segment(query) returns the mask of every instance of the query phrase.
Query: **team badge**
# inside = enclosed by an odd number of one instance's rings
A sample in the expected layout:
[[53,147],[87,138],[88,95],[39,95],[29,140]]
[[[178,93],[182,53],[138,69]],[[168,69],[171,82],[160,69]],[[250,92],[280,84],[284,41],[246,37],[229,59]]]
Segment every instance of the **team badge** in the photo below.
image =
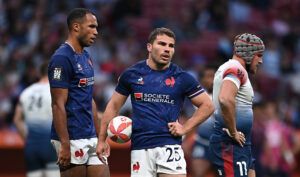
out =
[[133,172],[138,173],[139,169],[140,169],[140,165],[139,162],[135,162],[137,163],[133,164],[132,168],[133,170]]
[[54,80],[61,80],[61,76],[62,68],[54,68],[53,77]]
[[173,87],[175,83],[175,81],[174,77],[169,77],[171,78],[167,78],[165,81],[165,84],[170,87]]

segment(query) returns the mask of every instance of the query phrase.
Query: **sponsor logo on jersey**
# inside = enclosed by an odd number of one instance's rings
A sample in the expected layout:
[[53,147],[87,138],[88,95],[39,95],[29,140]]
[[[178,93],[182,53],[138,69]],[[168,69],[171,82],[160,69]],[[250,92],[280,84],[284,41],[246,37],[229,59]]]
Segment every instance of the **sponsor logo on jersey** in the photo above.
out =
[[152,102],[163,103],[174,104],[175,101],[171,99],[170,100],[170,95],[162,94],[143,93],[134,93],[135,100],[137,101]]
[[85,87],[91,85],[95,84],[94,83],[94,77],[90,77],[88,78],[82,78],[79,80],[78,87]]
[[167,78],[165,81],[165,84],[170,87],[173,87],[175,83],[175,81],[174,77],[169,77],[171,78]]
[[135,100],[138,101],[142,101],[143,97],[143,93],[134,93]]
[[61,80],[61,78],[62,68],[54,68],[53,75],[53,79],[56,80]]

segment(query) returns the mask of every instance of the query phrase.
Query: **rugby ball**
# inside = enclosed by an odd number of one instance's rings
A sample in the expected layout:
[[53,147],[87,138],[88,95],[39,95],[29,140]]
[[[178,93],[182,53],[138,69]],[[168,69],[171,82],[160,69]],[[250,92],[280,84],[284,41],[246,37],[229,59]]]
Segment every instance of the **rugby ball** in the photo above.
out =
[[108,137],[113,141],[119,143],[125,143],[129,141],[131,136],[132,130],[132,120],[129,118],[125,116],[119,116],[115,117],[109,122],[107,130]]

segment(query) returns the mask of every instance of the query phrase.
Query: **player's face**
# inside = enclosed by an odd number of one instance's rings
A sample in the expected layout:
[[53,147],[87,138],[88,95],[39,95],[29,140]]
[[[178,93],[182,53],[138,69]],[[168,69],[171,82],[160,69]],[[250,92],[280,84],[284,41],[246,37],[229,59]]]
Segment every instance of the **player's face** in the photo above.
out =
[[262,53],[259,53],[255,54],[253,59],[251,63],[250,69],[250,73],[252,74],[256,74],[257,71],[259,66],[263,63],[263,59],[261,58],[263,58],[263,54]]
[[175,51],[175,39],[166,35],[162,34],[164,35],[158,35],[154,41],[153,44],[148,43],[147,47],[149,54],[149,59],[153,61],[156,65],[160,67],[169,65],[169,63],[170,63]]
[[98,34],[97,28],[98,26],[97,20],[95,16],[91,14],[86,14],[86,17],[84,21],[83,19],[83,23],[80,24],[80,31],[78,37],[79,43],[80,43],[82,47],[87,47],[93,44]]

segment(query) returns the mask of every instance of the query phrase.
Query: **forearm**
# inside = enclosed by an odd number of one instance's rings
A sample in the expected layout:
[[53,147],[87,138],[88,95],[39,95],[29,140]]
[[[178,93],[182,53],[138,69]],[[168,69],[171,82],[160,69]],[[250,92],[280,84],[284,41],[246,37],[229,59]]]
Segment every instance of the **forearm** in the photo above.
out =
[[105,141],[107,136],[107,128],[110,121],[112,119],[118,115],[118,110],[114,108],[114,106],[110,104],[108,104],[101,120],[100,126],[99,137],[99,141]]
[[237,132],[236,126],[235,113],[235,102],[233,101],[231,101],[227,100],[229,101],[220,102],[220,106],[221,108],[222,114],[225,124],[229,131],[232,136],[235,132]]
[[23,115],[23,110],[20,104],[17,104],[15,109],[14,116],[13,120],[17,130],[23,140],[25,141],[27,136],[27,127],[26,127]]
[[56,132],[57,133],[59,138],[62,145],[68,145],[70,144],[69,137],[68,129],[67,124],[67,118],[66,114],[65,107],[60,105],[54,104],[52,106],[53,115],[53,119],[54,125]]
[[100,130],[100,126],[101,120],[99,116],[98,115],[97,107],[95,102],[96,101],[92,100],[92,108],[93,116],[94,124],[97,135],[98,137]]
[[209,118],[209,116],[213,113],[214,109],[212,102],[206,102],[208,103],[203,103],[194,113],[191,118],[186,121],[183,126],[185,133],[187,133],[189,132]]
[[14,121],[16,127],[19,134],[24,141],[26,141],[27,134],[27,130],[25,124],[25,122],[20,120],[16,121]]

